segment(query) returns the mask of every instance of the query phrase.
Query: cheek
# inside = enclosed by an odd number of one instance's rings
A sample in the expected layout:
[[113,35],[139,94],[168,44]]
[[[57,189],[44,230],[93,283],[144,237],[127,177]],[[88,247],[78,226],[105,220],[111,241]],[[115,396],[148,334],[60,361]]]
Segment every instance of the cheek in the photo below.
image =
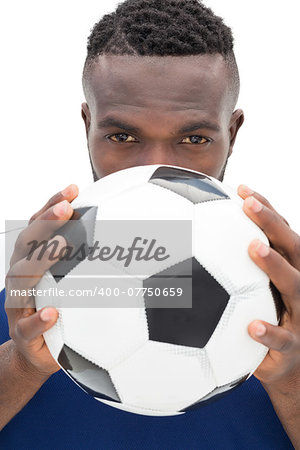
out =
[[221,140],[216,142],[212,145],[207,153],[201,157],[194,159],[197,165],[193,167],[199,171],[211,176],[217,178],[221,175],[227,160],[229,149],[229,143],[227,139]]
[[101,178],[117,171],[137,165],[134,161],[132,161],[127,152],[122,152],[118,150],[111,145],[105,140],[103,138],[99,138],[91,133],[90,133],[88,141],[89,150],[91,162],[94,170],[98,177]]
[[110,157],[109,153],[105,151],[105,145],[103,145],[103,140],[102,142],[98,139],[95,136],[91,131],[88,138],[88,145],[91,163],[95,172],[99,178],[101,178],[106,175],[110,173],[109,168],[111,165]]

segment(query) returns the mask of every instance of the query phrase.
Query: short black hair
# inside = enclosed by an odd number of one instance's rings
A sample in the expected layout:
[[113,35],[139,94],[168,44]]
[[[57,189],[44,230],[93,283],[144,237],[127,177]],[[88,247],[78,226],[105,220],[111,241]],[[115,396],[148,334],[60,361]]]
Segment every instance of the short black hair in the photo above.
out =
[[195,0],[127,0],[119,4],[115,11],[103,16],[101,20],[94,25],[88,38],[87,55],[83,72],[83,86],[90,68],[100,55],[106,54],[113,55],[158,56],[184,56],[220,53],[228,64],[232,78],[231,88],[234,107],[238,97],[240,84],[238,70],[233,49],[233,37],[231,29],[225,25],[222,18],[214,14],[212,10],[204,5],[201,1]]

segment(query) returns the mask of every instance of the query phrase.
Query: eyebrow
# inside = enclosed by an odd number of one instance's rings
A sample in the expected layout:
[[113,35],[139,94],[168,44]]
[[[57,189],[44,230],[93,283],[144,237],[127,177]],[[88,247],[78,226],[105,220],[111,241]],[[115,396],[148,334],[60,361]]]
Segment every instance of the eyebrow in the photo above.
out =
[[133,126],[123,121],[110,116],[108,116],[98,123],[99,128],[115,127],[128,131],[135,133],[137,133],[140,131],[139,128]]
[[209,129],[213,131],[219,132],[220,131],[220,127],[218,125],[208,121],[204,120],[203,121],[190,123],[182,127],[179,131],[179,133],[186,133],[191,132],[196,130],[206,128],[204,129]]
[[[140,129],[123,121],[118,119],[111,116],[108,116],[102,120],[98,123],[98,127],[103,128],[112,127],[116,127],[129,132],[138,133],[141,131]],[[188,123],[178,130],[178,133],[186,133],[195,131],[201,129],[209,129],[213,131],[219,132],[220,128],[218,125],[213,123],[206,120],[202,120],[197,122]]]

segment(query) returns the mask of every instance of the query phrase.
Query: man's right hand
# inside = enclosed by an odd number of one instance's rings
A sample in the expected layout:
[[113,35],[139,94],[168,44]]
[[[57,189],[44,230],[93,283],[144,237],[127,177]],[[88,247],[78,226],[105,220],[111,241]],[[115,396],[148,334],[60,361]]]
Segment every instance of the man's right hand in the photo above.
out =
[[[42,334],[54,325],[58,317],[58,313],[55,308],[46,307],[37,312],[33,306],[25,306],[33,298],[24,297],[17,299],[10,296],[11,289],[17,289],[23,290],[33,288],[39,281],[44,274],[57,260],[49,259],[51,248],[45,252],[42,258],[37,258],[40,252],[39,247],[35,250],[30,259],[26,259],[30,250],[28,243],[33,240],[41,241],[45,240],[49,241],[53,235],[58,244],[54,257],[67,244],[63,236],[55,235],[56,231],[70,219],[73,213],[70,202],[78,196],[78,186],[71,185],[52,197],[45,206],[32,216],[27,227],[19,234],[10,262],[10,268],[7,274],[5,283],[6,291],[6,298],[5,309],[8,317],[10,338],[14,341],[15,355],[19,365],[36,374],[47,377],[59,370],[59,366],[51,355]],[[22,307],[12,307],[17,300]]]

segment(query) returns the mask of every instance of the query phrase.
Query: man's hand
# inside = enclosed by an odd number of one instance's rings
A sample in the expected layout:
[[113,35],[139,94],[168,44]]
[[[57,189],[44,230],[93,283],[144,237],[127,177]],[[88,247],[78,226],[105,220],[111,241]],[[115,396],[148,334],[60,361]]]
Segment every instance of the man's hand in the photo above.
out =
[[[32,216],[26,229],[21,232],[16,242],[14,251],[10,261],[10,268],[6,278],[6,300],[5,307],[8,318],[10,336],[14,342],[16,364],[22,369],[31,371],[33,375],[49,376],[60,368],[51,355],[46,345],[42,334],[54,325],[58,317],[58,313],[55,308],[44,308],[37,312],[29,301],[33,298],[25,297],[16,300],[22,307],[12,307],[17,298],[11,298],[10,293],[13,288],[23,290],[33,288],[49,268],[57,262],[54,258],[49,259],[51,248],[45,252],[42,258],[37,258],[41,249],[37,248],[29,259],[26,258],[30,250],[28,243],[32,240],[42,241],[50,239],[57,230],[69,220],[73,213],[70,203],[78,194],[78,189],[76,185],[70,185],[64,190],[56,194],[46,203],[44,207]],[[58,235],[53,238],[59,243],[54,256],[57,256],[66,243],[64,238]]]
[[297,382],[300,389],[300,253],[300,238],[295,232],[291,230],[288,224],[274,209],[265,198],[241,185],[238,190],[239,195],[245,200],[243,208],[248,217],[262,229],[270,241],[271,248],[256,239],[249,245],[249,254],[252,259],[269,277],[280,293],[285,307],[278,327],[265,322],[257,320],[249,324],[249,333],[254,339],[270,348],[266,357],[254,374],[259,380],[266,384],[283,382],[288,385]]
[[280,215],[275,210],[265,198],[241,184],[238,189],[238,193],[244,200],[243,210],[251,220],[263,230],[270,242],[270,248],[258,240],[250,243],[248,251],[251,258],[268,276],[280,293],[284,306],[279,325],[275,326],[260,320],[256,320],[249,324],[248,331],[252,338],[268,347],[269,351],[263,361],[256,370],[254,374],[262,383],[267,392],[280,419],[295,447],[300,449],[300,237],[289,226],[286,220]]

